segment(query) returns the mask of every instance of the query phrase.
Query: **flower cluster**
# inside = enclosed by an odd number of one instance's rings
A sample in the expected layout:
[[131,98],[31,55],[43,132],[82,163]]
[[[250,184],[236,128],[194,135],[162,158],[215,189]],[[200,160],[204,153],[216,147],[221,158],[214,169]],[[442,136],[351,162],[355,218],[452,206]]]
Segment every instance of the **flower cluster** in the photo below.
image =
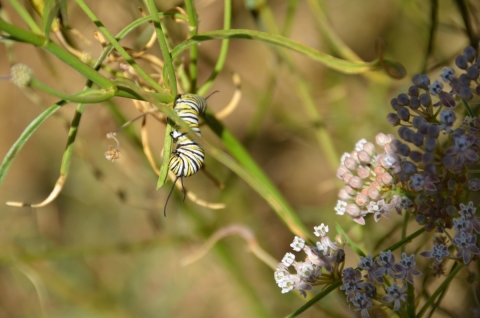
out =
[[[475,217],[476,209],[471,201],[466,205],[460,202],[460,209],[458,213],[460,217],[453,219],[455,234],[452,240],[453,245],[458,252],[454,256],[465,263],[463,264],[468,264],[472,258],[472,254],[476,255],[480,255],[480,249],[476,246],[477,238],[472,232],[480,233],[480,218]],[[434,270],[434,275],[437,276],[444,273],[443,264],[444,259],[450,255],[446,241],[443,237],[438,237],[434,242],[432,250],[422,252],[419,254],[425,257],[434,259],[432,266]]]
[[[314,227],[314,234],[321,239],[316,244],[316,246],[307,246],[305,240],[296,236],[291,246],[295,252],[299,252],[303,250],[307,256],[304,262],[296,261],[294,253],[287,253],[278,265],[274,275],[278,286],[282,289],[282,293],[286,293],[292,290],[298,290],[305,298],[306,294],[305,290],[311,290],[313,286],[328,282],[333,282],[332,276],[327,277],[327,275],[322,273],[323,268],[328,273],[334,273],[339,264],[343,263],[344,259],[344,253],[341,244],[342,239],[340,238],[335,242],[331,241],[327,235],[329,228],[322,223],[320,226]],[[296,270],[296,274],[291,274],[289,270],[290,265]]]
[[[391,251],[381,252],[379,256],[374,260],[370,254],[365,257],[360,257],[361,263],[357,265],[359,269],[347,268],[342,271],[342,279],[343,285],[339,288],[344,291],[347,297],[347,301],[351,302],[354,306],[353,311],[360,311],[363,317],[369,317],[367,309],[372,306],[372,302],[380,299],[377,295],[377,288],[375,285],[379,284],[384,285],[386,281],[385,276],[395,279],[400,279],[405,281],[400,288],[395,281],[391,286],[384,286],[386,293],[380,300],[385,303],[393,303],[393,311],[399,310],[401,306],[401,302],[405,302],[406,298],[407,282],[413,285],[414,281],[412,276],[418,276],[422,273],[415,269],[416,263],[413,254],[409,256],[405,253],[402,254],[402,259],[396,264],[395,258]],[[361,270],[366,271],[366,275],[362,276]],[[366,282],[361,279],[366,277]]]
[[[477,83],[479,78],[480,60],[472,47],[468,47],[454,60],[460,71],[458,78],[454,69],[446,67],[440,76],[443,82],[436,80],[432,83],[427,75],[415,75],[412,80],[413,84],[406,93],[400,94],[390,102],[394,112],[387,115],[387,121],[394,126],[399,126],[397,140],[391,135],[378,134],[376,143],[384,148],[385,154],[375,155],[373,144],[362,141],[357,144],[355,151],[343,157],[336,176],[345,182],[345,187],[339,191],[339,201],[336,208],[337,214],[349,214],[357,223],[365,224],[364,217],[369,213],[373,213],[376,221],[394,208],[399,212],[408,207],[415,215],[416,221],[429,231],[434,230],[441,232],[454,226],[454,219],[466,187],[470,191],[480,191],[480,180],[472,178],[469,180],[468,168],[478,162],[480,150],[480,117],[467,117],[454,129],[458,117],[454,111],[457,105],[464,105],[470,111],[467,101],[480,94],[480,87]],[[449,85],[450,89],[446,91],[444,83]]]
[[384,148],[385,152],[377,155],[374,144],[363,139],[355,145],[355,150],[350,153],[345,153],[342,157],[340,166],[337,171],[337,177],[345,183],[345,186],[340,190],[338,203],[335,209],[339,215],[348,214],[356,222],[363,225],[365,221],[364,217],[369,214],[373,214],[375,221],[378,221],[381,216],[389,218],[389,212],[395,209],[399,213],[404,209],[408,208],[412,203],[407,197],[401,197],[393,192],[396,186],[394,175],[401,170],[401,164],[400,157],[391,150],[391,143],[395,140],[393,135],[386,135],[381,133],[376,136],[376,144]]

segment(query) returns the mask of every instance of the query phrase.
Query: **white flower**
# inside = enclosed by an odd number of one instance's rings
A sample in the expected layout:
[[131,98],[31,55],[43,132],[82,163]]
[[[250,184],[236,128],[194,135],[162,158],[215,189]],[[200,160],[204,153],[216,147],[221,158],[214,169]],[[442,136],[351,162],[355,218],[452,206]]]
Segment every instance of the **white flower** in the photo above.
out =
[[347,157],[351,157],[350,153],[346,153],[346,151],[342,156],[340,160],[341,164],[344,165],[344,162]]
[[282,293],[287,293],[294,289],[295,283],[294,279],[290,276],[286,277],[280,282],[278,284],[279,287],[282,288]]
[[337,215],[342,215],[344,214],[346,210],[347,202],[346,202],[342,200],[338,200],[335,209]]
[[277,269],[274,274],[275,280],[277,283],[278,284],[283,281],[286,276],[287,273],[286,270],[278,268]]
[[314,234],[319,237],[322,236],[326,236],[329,230],[328,225],[324,225],[323,222],[320,226],[314,227]]
[[282,260],[282,263],[287,267],[291,266],[295,260],[295,255],[292,253],[286,253]]
[[329,248],[328,242],[327,242],[323,240],[319,242],[316,242],[316,246],[319,251],[321,251],[325,256],[328,252],[328,246]]
[[293,250],[298,252],[302,250],[305,245],[305,240],[302,239],[302,238],[295,236],[293,243],[289,245],[293,248]]
[[299,263],[298,266],[295,266],[297,271],[297,275],[298,275],[303,278],[307,279],[311,277],[315,272],[315,268],[313,264],[309,262],[301,262],[303,263]]
[[367,143],[367,140],[362,138],[362,139],[357,142],[355,146],[355,150],[358,151],[362,151],[363,149],[363,145]]

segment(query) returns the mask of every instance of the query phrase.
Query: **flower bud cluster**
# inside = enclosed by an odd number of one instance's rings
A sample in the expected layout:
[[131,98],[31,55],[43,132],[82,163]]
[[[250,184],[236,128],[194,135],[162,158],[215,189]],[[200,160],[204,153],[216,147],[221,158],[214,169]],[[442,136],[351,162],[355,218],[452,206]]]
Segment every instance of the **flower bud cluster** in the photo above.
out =
[[373,214],[375,221],[378,221],[381,216],[389,218],[389,212],[395,209],[399,214],[403,208],[408,208],[409,204],[407,198],[401,198],[399,195],[392,193],[396,186],[395,174],[401,171],[401,157],[391,150],[391,143],[395,140],[393,136],[380,133],[376,137],[376,144],[384,148],[385,152],[379,155],[377,155],[374,144],[363,139],[358,142],[353,152],[344,154],[341,160],[341,164],[337,171],[337,177],[345,183],[345,185],[338,194],[339,200],[335,209],[339,215],[348,214],[356,222],[363,225],[365,221],[364,217],[369,214]]
[[[290,246],[297,252],[304,251],[306,255],[305,261],[295,261],[295,254],[291,253],[287,253],[278,265],[274,275],[277,284],[282,289],[282,293],[286,293],[292,290],[297,290],[306,298],[306,290],[312,290],[312,286],[334,281],[332,275],[322,273],[323,269],[328,273],[334,273],[340,264],[344,263],[344,256],[343,247],[344,241],[343,237],[338,237],[334,243],[327,235],[329,228],[322,223],[320,226],[314,227],[314,234],[321,239],[317,242],[315,246],[306,245],[305,240],[296,236],[293,242]],[[291,274],[289,270],[290,266],[296,270],[296,274]]]
[[[452,239],[452,243],[457,252],[454,256],[467,265],[472,259],[472,253],[476,260],[480,254],[480,250],[476,245],[477,241],[477,237],[473,232],[480,234],[480,217],[475,217],[476,209],[471,201],[466,205],[460,202],[460,209],[458,212],[459,217],[453,219],[455,234]],[[432,250],[422,252],[419,254],[425,257],[434,259],[434,263],[431,268],[441,268],[444,258],[450,255],[448,251],[448,247],[445,241],[437,239],[434,243]]]
[[[453,128],[458,118],[453,109],[458,105],[465,105],[462,101],[471,100],[474,95],[480,95],[480,88],[477,84],[479,78],[480,60],[476,59],[477,53],[472,47],[467,47],[462,54],[456,57],[455,62],[462,73],[457,77],[453,68],[445,68],[440,76],[450,87],[449,91],[444,90],[444,84],[436,80],[432,83],[427,75],[415,75],[407,94],[402,93],[391,101],[391,106],[397,112],[387,115],[387,121],[394,126],[400,126],[398,130],[399,140],[392,140],[389,145],[390,150],[398,157],[399,167],[392,176],[394,186],[414,198],[414,212],[418,223],[424,225],[427,231],[435,230],[441,232],[453,226],[453,219],[460,203],[459,198],[467,181],[469,188],[473,191],[480,189],[480,182],[468,182],[467,169],[478,162],[480,150],[480,118],[466,118],[458,128]],[[439,105],[441,109],[435,110]]]
[[[416,265],[413,254],[409,256],[405,253],[402,254],[402,259],[396,264],[395,258],[391,251],[386,252],[381,252],[379,256],[374,260],[370,254],[365,257],[360,257],[361,261],[358,265],[358,269],[347,268],[342,271],[342,277],[343,285],[339,288],[344,291],[347,297],[347,301],[351,302],[354,306],[353,311],[361,311],[363,317],[368,317],[368,313],[367,309],[372,306],[372,302],[379,299],[377,296],[377,285],[384,285],[388,279],[384,279],[385,276],[392,278],[396,281],[390,286],[384,286],[386,293],[381,299],[386,304],[393,303],[393,311],[397,311],[401,308],[401,303],[406,301],[407,282],[413,285],[414,283],[413,276],[418,276],[423,274],[414,268]],[[397,284],[397,279],[404,280],[401,288]],[[368,272],[363,277],[361,270]],[[365,282],[362,278],[366,278]],[[364,301],[359,302],[360,299]]]

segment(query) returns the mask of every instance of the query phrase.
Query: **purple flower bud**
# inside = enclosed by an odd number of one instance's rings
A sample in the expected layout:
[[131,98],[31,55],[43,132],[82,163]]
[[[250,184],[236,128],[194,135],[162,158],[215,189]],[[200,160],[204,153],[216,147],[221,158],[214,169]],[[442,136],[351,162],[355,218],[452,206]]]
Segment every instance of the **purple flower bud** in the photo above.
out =
[[456,66],[460,68],[461,69],[466,70],[468,66],[468,60],[466,56],[464,55],[459,55],[455,58],[455,62]]
[[411,142],[411,140],[414,134],[414,132],[410,129],[406,127],[403,126],[399,128],[398,133],[400,137],[404,140],[408,142]]
[[[408,145],[404,144],[403,144],[399,146],[397,150],[400,155],[404,156],[408,156],[409,152],[410,154],[410,149]],[[420,134],[422,136],[422,140],[423,140],[423,136]]]
[[411,151],[409,155],[410,159],[415,162],[420,162],[422,159],[422,153],[421,153],[417,151]]
[[420,133],[418,132],[413,134],[411,142],[415,145],[417,146],[421,146],[422,145],[424,140],[424,136]]
[[426,121],[424,117],[420,116],[415,116],[412,121],[412,123],[413,127],[418,129],[421,125],[426,123]]
[[419,225],[423,225],[426,224],[427,219],[424,215],[418,214],[416,217],[416,221]]
[[432,164],[428,164],[424,167],[424,171],[429,174],[435,174],[437,173],[437,169],[436,165]]
[[390,102],[391,105],[394,110],[397,110],[400,106],[396,98],[393,98]]
[[415,110],[419,108],[421,104],[419,98],[415,96],[413,96],[412,98],[411,96],[410,103],[410,108],[414,110]]
[[475,89],[475,93],[478,95],[480,95],[480,86],[477,86]]
[[390,125],[395,126],[399,125],[400,123],[400,119],[398,115],[393,113],[389,113],[386,118],[387,121]]
[[362,181],[359,177],[355,176],[352,176],[348,181],[348,185],[355,189],[360,189],[363,185]]
[[468,74],[461,74],[459,77],[458,82],[460,86],[470,86],[471,79],[470,81],[470,78],[466,75]]
[[462,86],[460,89],[459,96],[463,99],[467,100],[471,100],[473,97],[472,91],[471,91],[470,87],[466,86]]
[[468,61],[472,64],[476,56],[476,50],[471,46],[469,46],[465,48],[463,53]]
[[418,132],[424,135],[427,135],[428,131],[428,129],[430,125],[429,123],[427,123],[420,125],[420,127],[418,128]]
[[397,110],[397,114],[400,119],[404,121],[408,121],[410,117],[410,113],[407,107],[401,107]]
[[417,172],[417,167],[412,163],[408,161],[406,161],[402,163],[402,171],[407,174],[413,174]]
[[476,66],[470,66],[467,70],[467,76],[472,80],[476,80],[479,76],[479,71]]
[[426,137],[424,144],[425,150],[429,152],[433,152],[435,149],[437,145],[437,142],[435,138]]
[[445,156],[442,160],[443,165],[448,169],[453,168],[455,164],[455,158],[451,156]]
[[419,95],[419,89],[415,86],[410,86],[408,92],[408,94],[412,97],[418,97]]
[[429,94],[425,93],[424,93],[420,95],[419,98],[421,105],[427,107],[431,105],[431,98]]
[[423,154],[422,158],[422,162],[425,164],[429,164],[433,163],[434,159],[434,154],[431,152],[427,152]]
[[427,136],[433,138],[438,138],[440,131],[441,130],[439,126],[434,124],[430,125],[429,126],[427,132]]
[[426,89],[424,90],[428,89],[429,83],[430,85],[430,80],[428,76],[424,74],[418,75],[420,74],[417,74],[413,76],[412,80],[413,84],[419,88]]
[[402,93],[398,95],[397,98],[398,103],[403,106],[409,105],[409,98],[407,94],[403,93]]

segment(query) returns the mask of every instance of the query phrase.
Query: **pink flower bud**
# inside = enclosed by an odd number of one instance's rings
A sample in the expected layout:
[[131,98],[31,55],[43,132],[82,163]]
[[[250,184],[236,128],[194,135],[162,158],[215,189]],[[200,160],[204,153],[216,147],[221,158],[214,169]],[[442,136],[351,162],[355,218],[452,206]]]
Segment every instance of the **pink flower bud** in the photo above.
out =
[[358,206],[363,206],[369,201],[367,197],[363,194],[359,194],[355,197],[355,201]]
[[362,181],[359,177],[355,176],[352,176],[348,181],[348,185],[355,189],[360,189],[363,185]]

